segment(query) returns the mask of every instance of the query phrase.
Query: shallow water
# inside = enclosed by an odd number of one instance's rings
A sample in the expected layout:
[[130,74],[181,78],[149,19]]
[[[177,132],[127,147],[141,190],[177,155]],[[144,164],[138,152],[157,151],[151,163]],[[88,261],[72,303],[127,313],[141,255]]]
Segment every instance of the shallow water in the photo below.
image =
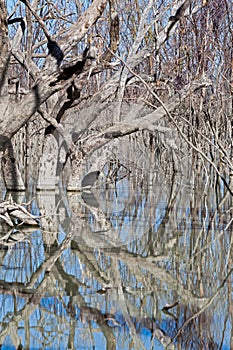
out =
[[[7,241],[1,238],[0,263],[0,343],[3,349],[17,349],[21,343],[24,349],[202,349],[233,349],[232,308],[233,304],[232,243],[232,197],[226,195],[222,186],[215,188],[209,187],[208,191],[199,184],[192,185],[186,181],[174,177],[171,183],[157,179],[154,185],[141,187],[134,181],[125,179],[117,183],[116,187],[110,186],[83,193],[38,192],[30,205],[31,212],[41,216],[41,227],[36,229],[22,227],[11,232],[5,226],[1,226],[1,237],[9,233]],[[27,194],[11,194],[18,203],[29,200]]]

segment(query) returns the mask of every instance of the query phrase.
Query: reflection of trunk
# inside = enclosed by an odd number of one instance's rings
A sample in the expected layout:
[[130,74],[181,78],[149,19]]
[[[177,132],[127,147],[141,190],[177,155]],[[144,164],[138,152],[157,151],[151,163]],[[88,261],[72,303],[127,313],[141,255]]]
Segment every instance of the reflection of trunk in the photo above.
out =
[[24,184],[15,159],[14,154],[13,147],[11,141],[5,137],[1,137],[0,142],[0,152],[2,153],[1,160],[1,167],[3,179],[7,190],[25,190]]
[[[167,235],[167,231],[166,226],[169,222],[171,216],[171,212],[174,208],[175,204],[177,200],[177,196],[180,190],[177,186],[177,173],[174,172],[172,176],[170,187],[170,193],[167,192],[168,196],[166,202],[166,206],[164,202],[164,207],[161,207],[161,212],[164,211],[164,213],[160,223],[156,230],[153,224],[154,220],[154,207],[158,206],[158,203],[156,204],[153,199],[155,196],[153,187],[150,187],[148,193],[148,197],[150,197],[150,201],[151,205],[150,210],[151,210],[150,219],[150,227],[148,231],[148,251],[151,256],[155,256],[159,253],[164,255],[174,244],[174,235],[170,236]],[[162,197],[162,193],[159,198],[157,194],[157,200]],[[162,187],[162,191],[165,191],[165,187]]]

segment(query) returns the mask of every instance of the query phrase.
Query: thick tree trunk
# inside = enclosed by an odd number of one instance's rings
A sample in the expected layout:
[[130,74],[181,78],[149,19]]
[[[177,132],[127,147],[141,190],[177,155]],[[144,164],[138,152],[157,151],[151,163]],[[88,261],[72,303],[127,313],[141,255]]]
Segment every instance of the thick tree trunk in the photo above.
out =
[[[2,130],[2,134],[0,131],[0,153],[1,175],[3,178],[4,183],[7,189],[12,190],[25,190],[24,185],[20,174],[15,160],[13,148],[10,139],[5,136],[4,130]],[[8,71],[10,60],[9,44],[8,35],[7,15],[6,4],[4,0],[0,0],[0,103],[8,101],[7,99],[8,91]],[[3,124],[4,114],[0,114],[0,123]],[[8,103],[5,104],[5,111],[8,107]],[[6,123],[5,130],[8,128]],[[9,123],[9,119],[7,122]]]
[[16,160],[14,156],[14,152],[11,140],[8,139],[3,137],[0,137],[0,151],[1,155],[0,159],[1,163],[1,171],[3,178],[4,183],[7,190],[18,190],[20,191],[25,190],[24,182],[23,181],[17,165]]

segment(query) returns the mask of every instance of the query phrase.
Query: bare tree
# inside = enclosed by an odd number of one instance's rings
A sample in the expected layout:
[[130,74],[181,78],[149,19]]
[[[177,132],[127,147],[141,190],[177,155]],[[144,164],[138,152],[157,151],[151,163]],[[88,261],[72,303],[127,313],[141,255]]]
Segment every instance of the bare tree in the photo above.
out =
[[[179,148],[178,136],[185,141],[187,146],[215,165],[209,154],[203,151],[202,139],[197,138],[201,123],[209,124],[205,134],[207,144],[212,144],[212,132],[217,133],[212,118],[206,121],[206,113],[212,113],[212,92],[221,85],[226,97],[224,111],[230,111],[227,99],[230,93],[231,70],[225,64],[231,53],[231,49],[224,51],[224,64],[220,64],[209,43],[210,34],[216,35],[222,26],[226,35],[218,39],[218,49],[231,42],[230,16],[232,9],[229,3],[222,1],[217,10],[225,16],[216,16],[216,9],[204,1],[171,1],[168,5],[146,1],[144,9],[126,1],[124,7],[114,1],[95,0],[83,10],[78,2],[70,2],[68,8],[59,1],[45,5],[37,1],[22,0],[7,14],[6,2],[2,0],[1,5],[1,46],[0,69],[1,75],[0,128],[2,157],[1,162],[5,186],[9,189],[23,189],[28,182],[29,173],[35,172],[34,177],[39,178],[38,187],[55,186],[64,175],[68,180],[68,188],[77,189],[82,185],[87,159],[101,151],[101,161],[95,157],[90,172],[93,176],[83,184],[92,184],[108,159],[109,151],[104,152],[106,144],[114,145],[113,140],[126,139],[127,135],[147,130],[149,135],[161,135],[164,144],[176,162],[175,154]],[[218,137],[215,145],[231,170],[230,146],[225,147]],[[20,157],[17,150],[16,144],[23,144]],[[50,184],[45,185],[48,178],[52,179]],[[129,101],[133,106],[128,110]],[[230,126],[224,131],[229,133]],[[209,72],[212,65],[212,76]],[[24,136],[22,141],[22,129]]]

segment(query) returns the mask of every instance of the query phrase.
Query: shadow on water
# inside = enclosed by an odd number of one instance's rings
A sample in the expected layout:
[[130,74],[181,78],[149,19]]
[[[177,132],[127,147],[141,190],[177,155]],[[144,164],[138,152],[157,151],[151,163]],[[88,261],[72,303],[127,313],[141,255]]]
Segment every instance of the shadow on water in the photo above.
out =
[[[207,192],[197,183],[191,185],[182,178],[174,176],[170,183],[157,179],[152,186],[140,186],[133,180],[124,179],[112,187],[96,189],[92,192],[72,193],[38,192],[36,197],[29,203],[32,214],[41,215],[41,228],[37,230],[22,228],[7,235],[9,229],[2,224],[0,243],[1,266],[0,271],[0,343],[3,349],[167,349],[233,349],[232,304],[232,201],[221,186],[217,190],[210,187]],[[22,198],[13,198],[19,202],[24,202],[27,198],[21,193]]]

